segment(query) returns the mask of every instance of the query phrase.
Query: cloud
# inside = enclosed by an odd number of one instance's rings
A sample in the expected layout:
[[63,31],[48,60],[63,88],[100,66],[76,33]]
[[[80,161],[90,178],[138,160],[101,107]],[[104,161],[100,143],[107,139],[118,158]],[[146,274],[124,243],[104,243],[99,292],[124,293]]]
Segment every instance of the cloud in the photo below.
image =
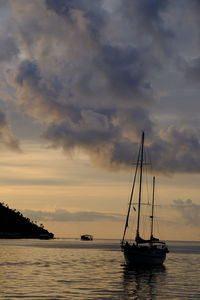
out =
[[200,149],[200,135],[197,128],[189,127],[178,129],[172,126],[165,130],[161,130],[159,136],[155,141],[155,142],[149,145],[149,151],[151,155],[152,161],[155,165],[155,169],[159,171],[163,171],[171,173],[175,172],[186,173],[198,173],[200,166],[198,157]]
[[18,55],[19,51],[17,44],[13,38],[8,36],[0,36],[0,42],[1,46],[0,51],[0,62],[3,62],[8,61],[14,57],[16,57]]
[[137,38],[141,40],[144,44],[148,45],[149,52],[153,51],[157,52],[158,56],[163,55],[172,55],[174,36],[175,38],[174,31],[170,27],[170,23],[166,22],[168,13],[171,6],[171,1],[167,0],[157,0],[149,1],[143,0],[139,1],[135,1],[127,0],[125,6],[122,0],[119,9],[124,14],[124,18],[129,21],[129,25],[134,32],[136,31]]
[[193,226],[200,226],[200,205],[198,204],[193,203],[193,201],[189,199],[185,200],[181,200],[179,199],[173,201],[173,205],[177,210],[180,214],[182,219],[186,225]]
[[190,86],[196,84],[198,85],[199,84],[200,76],[200,57],[195,57],[188,61],[180,60],[178,64],[179,67],[185,77],[186,81],[189,82]]
[[[30,53],[35,49],[34,60],[28,59],[20,61],[15,67],[7,72],[8,83],[16,89],[17,102],[20,109],[24,112],[33,116],[42,122],[46,123],[47,129],[43,136],[49,140],[53,146],[63,147],[65,151],[77,148],[81,148],[91,155],[95,161],[108,166],[120,162],[124,165],[131,160],[125,149],[131,152],[132,143],[126,136],[130,130],[126,120],[126,116],[134,115],[137,120],[133,125],[139,129],[144,126],[139,121],[139,111],[143,118],[146,130],[151,131],[152,123],[144,105],[153,101],[153,91],[147,74],[153,65],[148,58],[144,59],[147,51],[128,45],[122,45],[107,43],[101,36],[95,37],[91,28],[96,21],[95,14],[97,14],[97,4],[92,4],[90,8],[78,1],[60,1],[56,2],[46,1],[47,12],[43,6],[44,24],[40,19],[36,27],[37,18],[28,20],[20,15],[20,22],[33,29],[32,36],[35,31],[35,38],[29,41]],[[38,52],[42,53],[49,44],[50,40],[48,35],[51,28],[48,18],[48,10],[55,12],[55,22],[58,26],[51,33],[52,43],[59,43],[59,58],[55,51],[55,46],[50,47],[46,58],[42,55],[38,56]],[[104,27],[106,26],[106,14],[102,17],[104,11],[102,7],[98,13]],[[68,19],[69,10],[73,10],[74,18],[72,27],[72,21]],[[27,36],[23,29],[21,36],[24,45],[27,41]],[[29,9],[34,11],[33,5],[26,5],[26,12],[30,16]],[[84,32],[79,26],[79,22],[85,25]],[[13,5],[17,17],[17,9],[21,5]],[[80,36],[84,44],[84,48],[79,45]],[[45,20],[50,27],[44,29]],[[128,159],[119,156],[127,154]],[[71,43],[76,51],[69,46]],[[67,34],[68,40],[64,43]],[[97,153],[101,155],[97,159]],[[73,38],[70,34],[72,29]]]
[[68,0],[59,0],[55,2],[56,1],[50,0],[45,0],[45,2],[47,9],[51,10],[62,17],[66,20],[73,23],[75,20],[76,13],[79,12],[83,14],[90,21],[88,25],[93,36],[95,39],[95,35],[97,36],[102,24],[103,24],[107,16],[106,12],[103,7],[102,5],[102,1],[98,1],[86,0],[88,1],[82,0],[72,0],[74,1]]
[[[163,86],[168,86],[169,76],[172,81],[179,71],[182,76],[185,72],[193,79],[199,76],[199,61],[190,59],[190,63],[177,67],[177,55],[183,63],[188,60],[182,58],[176,43],[179,31],[177,17],[179,13],[178,5],[174,5],[171,0],[135,1],[117,1],[45,0],[37,2],[21,0],[22,1],[9,1],[9,7],[4,1],[2,6],[6,5],[6,28],[10,24],[9,37],[3,30],[1,35],[7,50],[0,52],[0,60],[10,60],[4,79],[13,92],[13,100],[19,111],[33,117],[44,126],[42,137],[49,141],[50,146],[62,148],[66,153],[79,149],[87,153],[95,164],[108,168],[126,168],[130,166],[137,151],[142,129],[148,138],[147,143],[156,171],[171,173],[180,172],[191,172],[196,173],[200,171],[200,166],[198,157],[200,136],[198,130],[193,126],[188,126],[188,120],[181,120],[184,126],[170,124],[161,129],[158,119],[162,120],[162,115],[157,116],[154,111],[159,101],[170,101],[170,97],[158,99],[163,90],[158,83],[163,80]],[[193,4],[185,3],[182,9],[186,15],[186,9],[190,7],[191,16],[195,13]],[[190,26],[195,26],[193,21]]]
[[53,212],[37,211],[27,210],[23,210],[23,214],[33,220],[46,221],[67,222],[91,222],[100,220],[115,221],[121,221],[122,217],[123,216],[119,214],[103,213],[95,212],[81,211],[73,213],[63,209],[60,209]]
[[0,112],[0,144],[9,149],[14,151],[21,152],[18,140],[14,137],[11,131],[6,118],[5,114],[1,111]]

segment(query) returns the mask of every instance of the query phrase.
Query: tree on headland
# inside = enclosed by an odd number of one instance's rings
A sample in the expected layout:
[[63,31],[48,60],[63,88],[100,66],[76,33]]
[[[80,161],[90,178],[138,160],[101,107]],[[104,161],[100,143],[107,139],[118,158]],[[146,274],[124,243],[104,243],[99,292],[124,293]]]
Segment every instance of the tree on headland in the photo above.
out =
[[51,239],[55,236],[47,230],[45,229],[43,224],[40,224],[40,226],[38,226],[36,221],[34,222],[30,220],[30,219],[23,216],[20,212],[15,209],[10,209],[8,205],[3,203],[4,202],[0,202],[0,238],[38,238]]

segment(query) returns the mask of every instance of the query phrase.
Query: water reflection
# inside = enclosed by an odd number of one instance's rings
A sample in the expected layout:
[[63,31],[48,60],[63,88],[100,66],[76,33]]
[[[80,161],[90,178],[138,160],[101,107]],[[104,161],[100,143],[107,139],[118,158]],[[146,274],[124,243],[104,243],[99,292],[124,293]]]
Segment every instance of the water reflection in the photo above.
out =
[[158,295],[161,285],[164,283],[166,275],[166,269],[164,266],[150,267],[147,268],[143,267],[132,267],[124,265],[123,275],[123,279],[124,291],[128,298],[129,299],[146,299],[151,300],[155,299],[155,295]]

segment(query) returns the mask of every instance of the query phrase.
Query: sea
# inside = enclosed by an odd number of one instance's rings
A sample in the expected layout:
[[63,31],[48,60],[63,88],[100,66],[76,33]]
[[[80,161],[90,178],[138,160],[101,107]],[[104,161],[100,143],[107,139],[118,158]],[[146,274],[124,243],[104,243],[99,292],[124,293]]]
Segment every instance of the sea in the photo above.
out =
[[15,240],[1,240],[0,242],[0,299],[19,299],[38,300],[43,299],[47,300],[64,299],[119,299],[141,299],[145,300],[162,299],[200,299],[200,242],[168,242],[170,252],[167,257],[164,266],[151,268],[130,268],[125,265],[123,254],[120,250],[120,240],[103,240],[83,241],[76,239],[30,240],[23,239]]

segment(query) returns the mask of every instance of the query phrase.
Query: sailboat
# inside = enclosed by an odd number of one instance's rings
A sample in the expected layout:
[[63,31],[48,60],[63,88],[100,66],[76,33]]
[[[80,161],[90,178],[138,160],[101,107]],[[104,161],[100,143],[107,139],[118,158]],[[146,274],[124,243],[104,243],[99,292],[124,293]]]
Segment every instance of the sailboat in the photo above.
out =
[[[154,222],[154,205],[155,183],[155,177],[153,177],[153,188],[151,205],[150,226],[150,235],[149,239],[143,239],[140,235],[140,227],[141,214],[142,196],[143,175],[144,155],[144,132],[142,132],[141,144],[140,144],[136,166],[132,187],[128,209],[125,225],[123,236],[121,243],[121,250],[123,251],[126,263],[129,265],[142,265],[146,266],[153,265],[162,265],[166,258],[166,254],[169,252],[166,243],[153,236]],[[139,187],[137,209],[137,220],[135,240],[132,242],[130,242],[125,239],[126,237],[127,228],[129,227],[129,220],[131,208],[133,204],[133,196],[137,177],[139,177]]]

